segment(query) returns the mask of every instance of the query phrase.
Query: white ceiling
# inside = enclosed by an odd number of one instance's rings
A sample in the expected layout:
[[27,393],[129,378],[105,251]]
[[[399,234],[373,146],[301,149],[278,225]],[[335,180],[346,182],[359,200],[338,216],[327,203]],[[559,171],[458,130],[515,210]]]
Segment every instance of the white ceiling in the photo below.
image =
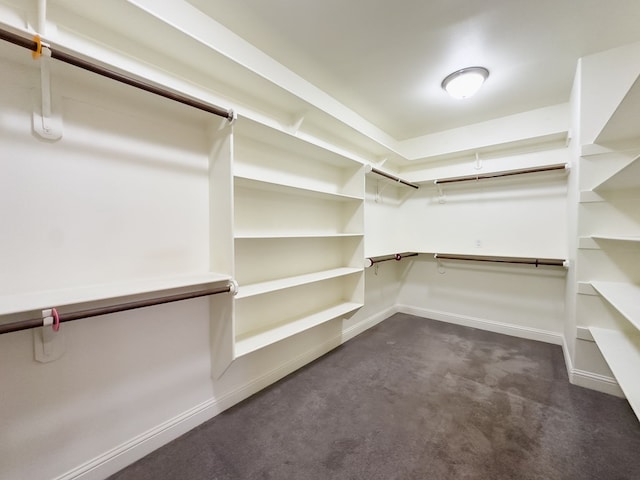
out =
[[[318,0],[189,0],[192,4],[397,139],[401,140],[568,101],[577,61],[580,57],[640,40],[640,0]],[[452,100],[440,88],[441,81],[450,72],[472,65],[486,66],[492,73],[478,96],[465,100]]]

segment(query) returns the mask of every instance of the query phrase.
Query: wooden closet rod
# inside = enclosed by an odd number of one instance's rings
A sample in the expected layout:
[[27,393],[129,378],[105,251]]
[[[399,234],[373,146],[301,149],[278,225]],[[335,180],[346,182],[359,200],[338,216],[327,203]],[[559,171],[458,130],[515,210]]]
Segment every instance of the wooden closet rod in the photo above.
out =
[[407,253],[403,253],[393,254],[384,256],[365,258],[365,267],[370,267],[374,264],[392,260],[400,261],[404,258],[417,256],[420,254],[412,252]]
[[197,109],[222,117],[230,121],[234,119],[235,113],[230,109],[225,109],[215,105],[195,99],[125,75],[60,51],[56,51],[40,40],[37,36],[32,39],[25,38],[0,28],[0,39],[33,51],[39,56],[44,48],[48,50],[52,58],[111,79],[148,92]]
[[564,170],[568,168],[568,164],[562,164],[557,164],[541,167],[526,168],[514,170],[492,173],[471,175],[465,176],[434,180],[434,184],[438,185],[442,184],[486,179],[525,174],[559,170]]
[[369,166],[371,172],[382,176],[394,181],[410,187],[415,189],[419,189],[418,185],[407,181],[400,178],[391,174],[387,173],[372,166]]
[[525,264],[539,266],[558,266],[565,267],[567,262],[563,259],[551,259],[547,258],[541,259],[530,257],[511,257],[491,256],[469,255],[445,254],[436,253],[433,257],[437,260],[460,260],[467,261],[490,262],[500,263]]
[[[108,306],[68,313],[58,313],[59,323],[67,322],[82,319],[146,307],[218,294],[232,292],[233,288],[230,284],[223,287],[214,287],[203,290],[154,298],[150,299],[135,301]],[[43,318],[35,318],[10,323],[0,324],[0,334],[41,327],[45,325]]]

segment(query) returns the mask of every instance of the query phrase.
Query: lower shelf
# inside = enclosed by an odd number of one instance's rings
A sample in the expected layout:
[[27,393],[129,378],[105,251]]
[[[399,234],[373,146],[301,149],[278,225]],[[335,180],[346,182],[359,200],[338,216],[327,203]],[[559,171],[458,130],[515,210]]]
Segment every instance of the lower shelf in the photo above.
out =
[[253,332],[236,339],[235,348],[235,357],[240,357],[265,347],[321,324],[336,318],[346,315],[355,311],[364,305],[360,303],[349,302],[345,302],[310,315],[287,322],[261,332]]
[[640,335],[633,335],[610,329],[595,327],[590,327],[589,329],[596,343],[624,393],[629,403],[640,420],[640,381],[638,381],[638,371],[640,371]]

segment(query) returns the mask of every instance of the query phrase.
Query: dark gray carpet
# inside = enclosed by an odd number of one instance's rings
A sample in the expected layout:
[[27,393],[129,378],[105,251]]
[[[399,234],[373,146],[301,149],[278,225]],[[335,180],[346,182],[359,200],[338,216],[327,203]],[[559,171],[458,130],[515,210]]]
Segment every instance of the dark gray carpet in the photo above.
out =
[[399,313],[379,325],[111,477],[116,480],[356,479],[370,480],[413,479],[484,479],[640,480],[640,424],[625,400],[570,385],[567,378],[561,347],[433,321]]

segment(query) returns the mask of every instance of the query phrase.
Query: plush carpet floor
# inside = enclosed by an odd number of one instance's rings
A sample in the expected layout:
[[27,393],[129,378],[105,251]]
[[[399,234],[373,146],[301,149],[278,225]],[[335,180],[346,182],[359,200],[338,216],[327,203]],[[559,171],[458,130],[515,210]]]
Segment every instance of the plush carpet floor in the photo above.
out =
[[396,313],[386,321],[111,477],[112,480],[227,480],[246,479],[301,480],[310,479],[381,480],[404,479],[440,479],[640,480],[640,424],[626,401],[569,384],[560,347]]

